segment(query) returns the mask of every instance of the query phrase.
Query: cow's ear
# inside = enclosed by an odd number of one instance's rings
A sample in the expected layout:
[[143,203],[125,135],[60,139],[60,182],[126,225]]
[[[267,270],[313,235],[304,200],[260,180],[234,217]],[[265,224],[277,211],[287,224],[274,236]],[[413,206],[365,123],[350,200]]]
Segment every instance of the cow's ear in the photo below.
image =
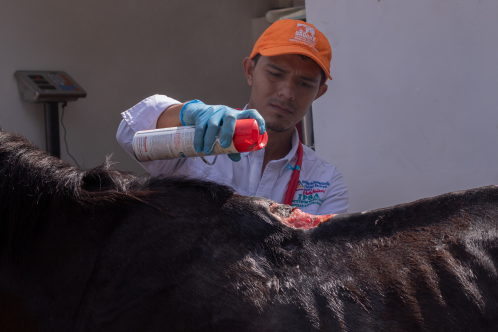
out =
[[246,57],[243,61],[243,66],[245,75],[249,86],[252,86],[253,81],[254,67],[254,61],[250,57]]
[[328,89],[328,85],[326,83],[322,83],[324,84],[320,85],[317,95],[314,100],[318,99],[320,97],[326,93]]

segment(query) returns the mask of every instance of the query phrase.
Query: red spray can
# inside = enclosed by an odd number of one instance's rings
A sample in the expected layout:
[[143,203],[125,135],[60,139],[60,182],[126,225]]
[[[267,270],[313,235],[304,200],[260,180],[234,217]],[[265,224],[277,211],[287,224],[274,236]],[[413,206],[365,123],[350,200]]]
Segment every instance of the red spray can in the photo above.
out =
[[[134,154],[137,160],[141,162],[159,160],[206,156],[203,152],[199,153],[195,151],[193,146],[195,126],[176,127],[159,129],[142,131],[138,131],[134,136],[132,144]],[[253,119],[242,119],[236,121],[235,129],[232,144],[226,149],[221,148],[218,137],[213,147],[212,155],[257,151],[265,147],[268,140],[267,132],[260,136],[258,122]]]

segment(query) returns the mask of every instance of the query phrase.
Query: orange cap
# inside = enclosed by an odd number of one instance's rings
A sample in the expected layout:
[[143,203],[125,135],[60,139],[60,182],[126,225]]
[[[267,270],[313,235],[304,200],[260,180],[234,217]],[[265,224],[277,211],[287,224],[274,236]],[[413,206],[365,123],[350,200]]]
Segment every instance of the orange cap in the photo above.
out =
[[273,56],[287,54],[299,54],[307,56],[313,59],[324,71],[329,79],[333,79],[330,75],[330,62],[332,57],[332,53],[330,45],[324,34],[317,29],[312,24],[298,20],[285,19],[277,21],[267,28],[257,41],[250,56],[253,59],[258,53],[264,56]]

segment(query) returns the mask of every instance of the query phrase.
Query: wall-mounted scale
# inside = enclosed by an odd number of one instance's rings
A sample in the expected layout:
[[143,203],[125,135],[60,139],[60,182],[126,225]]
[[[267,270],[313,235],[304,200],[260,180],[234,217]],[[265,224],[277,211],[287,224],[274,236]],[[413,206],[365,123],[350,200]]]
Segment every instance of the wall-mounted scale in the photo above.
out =
[[46,147],[48,152],[53,155],[60,158],[59,114],[58,116],[59,103],[64,103],[63,106],[69,101],[75,101],[79,98],[83,98],[87,95],[83,88],[78,84],[66,73],[62,71],[16,71],[15,74],[18,84],[19,92],[22,100],[35,103],[45,103],[45,119]]

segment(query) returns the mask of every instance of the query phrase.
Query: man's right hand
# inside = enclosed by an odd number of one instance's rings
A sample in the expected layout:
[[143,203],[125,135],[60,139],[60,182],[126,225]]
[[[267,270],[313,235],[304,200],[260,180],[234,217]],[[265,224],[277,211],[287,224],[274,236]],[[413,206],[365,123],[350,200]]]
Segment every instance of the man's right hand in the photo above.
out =
[[[183,105],[180,114],[180,119],[183,125],[195,125],[194,142],[194,150],[199,153],[203,151],[207,156],[212,153],[216,139],[221,127],[220,144],[222,148],[228,148],[231,144],[235,129],[235,124],[237,119],[255,119],[258,123],[260,134],[264,134],[265,130],[265,123],[263,118],[257,111],[253,109],[241,111],[222,105],[210,106],[212,105],[206,105],[202,102],[198,100],[193,100]],[[240,161],[240,153],[235,154],[229,154],[228,157],[234,161]]]

